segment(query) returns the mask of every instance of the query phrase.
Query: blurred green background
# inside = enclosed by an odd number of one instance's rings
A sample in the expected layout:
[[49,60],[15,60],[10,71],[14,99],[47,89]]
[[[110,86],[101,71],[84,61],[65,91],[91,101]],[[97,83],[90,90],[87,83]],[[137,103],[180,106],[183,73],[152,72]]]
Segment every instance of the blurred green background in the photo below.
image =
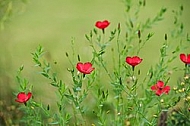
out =
[[[8,97],[14,100],[12,91],[17,91],[18,84],[16,82],[15,76],[18,69],[22,64],[25,66],[23,74],[34,86],[33,90],[39,94],[38,99],[48,104],[56,101],[55,97],[54,90],[43,77],[39,76],[32,60],[31,54],[39,44],[45,48],[46,53],[45,56],[47,60],[55,66],[54,62],[57,62],[55,69],[63,80],[69,84],[71,83],[71,78],[66,69],[70,66],[65,55],[65,51],[71,53],[71,40],[74,38],[76,53],[80,54],[82,63],[83,62],[91,60],[91,54],[86,54],[90,51],[84,35],[89,33],[95,26],[94,25],[97,20],[102,20],[106,19],[111,22],[110,26],[105,30],[108,32],[116,28],[118,23],[121,23],[122,31],[124,36],[126,28],[125,23],[126,19],[125,10],[126,10],[124,2],[121,0],[95,0],[91,1],[87,0],[30,0],[22,4],[20,0],[12,3],[12,14],[4,23],[4,29],[0,31],[0,100],[4,100]],[[181,19],[184,23],[184,31],[190,33],[190,16],[189,14],[190,10],[189,6],[190,2],[189,0],[147,0],[145,9],[142,10],[140,18],[144,21],[148,18],[154,17],[159,12],[160,8],[164,7],[168,8],[168,12],[164,16],[164,20],[154,25],[154,27],[141,35],[145,35],[150,32],[154,32],[154,36],[143,49],[140,55],[141,57],[146,58],[141,66],[142,68],[142,74],[146,74],[150,64],[154,64],[158,61],[157,57],[159,56],[159,49],[164,39],[164,34],[171,30],[173,25],[173,15],[172,10],[178,9],[180,5],[184,5],[184,13]],[[177,59],[174,65],[179,66],[183,66],[183,64]],[[185,53],[190,53],[190,45],[184,52]],[[179,72],[172,75],[178,79]],[[109,54],[105,55],[109,58]]]

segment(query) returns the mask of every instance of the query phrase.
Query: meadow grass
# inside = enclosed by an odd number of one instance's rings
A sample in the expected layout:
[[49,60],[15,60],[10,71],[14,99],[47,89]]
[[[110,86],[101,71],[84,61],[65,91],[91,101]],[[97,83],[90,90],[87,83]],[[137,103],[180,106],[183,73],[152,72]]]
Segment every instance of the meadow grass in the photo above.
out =
[[[25,68],[23,72],[24,76],[35,86],[34,90],[38,94],[44,93],[37,98],[48,104],[53,104],[56,100],[52,94],[54,89],[50,89],[50,85],[44,85],[49,82],[40,76],[39,78],[31,58],[31,52],[33,52],[38,45],[42,45],[47,52],[46,52],[45,56],[48,61],[53,64],[54,69],[63,80],[69,84],[71,79],[66,70],[69,66],[69,63],[65,55],[65,52],[71,53],[71,41],[74,40],[74,48],[76,53],[80,54],[82,61],[87,61],[91,59],[91,55],[87,45],[87,42],[84,35],[89,33],[89,31],[95,27],[94,25],[97,20],[102,20],[107,19],[111,22],[110,26],[107,30],[112,30],[117,27],[117,23],[121,23],[122,31],[126,31],[127,27],[125,24],[126,19],[125,10],[125,6],[121,0],[116,1],[111,1],[107,0],[103,1],[99,0],[88,2],[90,1],[85,0],[81,2],[76,0],[72,1],[60,0],[54,1],[38,0],[30,1],[19,10],[5,25],[5,29],[0,34],[0,40],[1,46],[0,45],[1,82],[1,91],[3,86],[6,82],[13,89],[17,86],[15,82],[15,77],[16,71],[20,65],[24,64]],[[182,2],[169,0],[170,1],[155,1],[147,0],[147,5],[146,9],[142,10],[141,14],[139,18],[143,21],[148,18],[154,16],[159,11],[161,7],[168,7],[168,13],[164,16],[164,20],[153,25],[153,29],[142,32],[144,36],[153,31],[154,36],[144,47],[141,51],[140,56],[147,59],[141,65],[141,74],[146,74],[147,71],[152,63],[157,63],[158,61],[159,50],[164,41],[164,34],[167,34],[173,27],[173,16],[172,10],[177,9],[181,3],[184,5],[184,13],[181,19],[184,23],[184,28],[186,32],[190,32],[189,25],[190,18],[188,16],[189,11],[188,7],[189,1],[182,0]],[[173,79],[169,83],[176,83],[182,73],[180,71],[171,75]],[[172,65],[179,66],[183,66],[178,59]],[[110,54],[105,56],[110,57],[112,45],[109,46],[107,50]],[[190,49],[190,44],[189,48],[183,51],[187,53]],[[123,39],[125,35],[123,32]],[[8,79],[8,82],[4,81]],[[173,46],[175,46],[174,42]]]

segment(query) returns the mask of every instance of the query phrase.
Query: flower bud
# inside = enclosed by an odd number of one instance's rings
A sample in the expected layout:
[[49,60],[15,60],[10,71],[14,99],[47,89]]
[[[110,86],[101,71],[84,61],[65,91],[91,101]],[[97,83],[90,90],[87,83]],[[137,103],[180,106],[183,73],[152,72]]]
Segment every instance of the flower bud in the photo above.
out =
[[183,82],[182,81],[180,85],[183,86],[186,84]]
[[140,40],[141,36],[141,32],[142,31],[138,30],[138,37]]
[[66,57],[68,57],[69,56],[67,52],[66,53]]
[[162,103],[165,101],[162,99],[159,101]]
[[177,87],[175,87],[172,89],[176,91],[177,89]]
[[164,39],[167,40],[167,34],[165,34]]
[[189,76],[187,74],[184,78],[185,80],[189,79]]
[[118,28],[119,32],[121,28],[120,26],[120,23],[118,23]]

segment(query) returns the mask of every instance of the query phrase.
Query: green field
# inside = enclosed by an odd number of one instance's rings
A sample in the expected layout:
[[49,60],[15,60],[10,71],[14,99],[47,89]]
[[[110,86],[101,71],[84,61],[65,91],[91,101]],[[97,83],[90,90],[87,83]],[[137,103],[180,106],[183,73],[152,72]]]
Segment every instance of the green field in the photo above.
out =
[[[111,22],[110,27],[105,30],[108,32],[118,27],[117,24],[121,22],[122,34],[121,39],[124,38],[127,27],[125,24],[126,20],[125,6],[122,0],[95,0],[91,1],[87,0],[53,0],[30,0],[25,4],[13,3],[14,14],[4,23],[4,29],[0,31],[0,100],[6,100],[7,98],[11,98],[10,100],[14,101],[14,96],[12,92],[15,92],[18,86],[15,78],[16,72],[21,65],[24,65],[23,76],[27,78],[34,86],[33,90],[39,95],[38,100],[42,101],[46,104],[52,104],[56,101],[55,96],[53,88],[48,84],[49,82],[42,77],[38,75],[38,69],[34,67],[31,54],[38,45],[42,45],[46,50],[45,58],[52,64],[55,71],[58,72],[58,76],[62,78],[66,83],[71,84],[70,75],[66,70],[70,65],[65,55],[65,52],[72,53],[71,48],[71,40],[74,40],[75,44],[75,52],[80,55],[83,62],[91,60],[92,56],[89,46],[85,38],[85,34],[89,34],[90,30],[95,28],[94,24],[98,20],[102,20],[106,19]],[[145,23],[145,19],[154,17],[159,12],[160,8],[165,7],[168,9],[166,15],[164,15],[164,20],[155,24],[152,29],[144,31],[141,35],[145,37],[148,33],[154,33],[154,37],[149,41],[141,51],[140,56],[148,59],[143,61],[141,68],[141,74],[145,74],[149,68],[150,64],[154,64],[158,62],[159,50],[164,40],[164,34],[168,34],[169,30],[173,29],[173,23],[174,19],[172,11],[178,9],[180,5],[184,5],[184,12],[182,17],[180,20],[184,22],[184,30],[186,33],[190,32],[190,18],[189,14],[190,10],[189,6],[190,2],[189,0],[147,0],[145,9],[141,11],[140,19]],[[174,79],[170,80],[170,84],[174,83],[179,79],[180,71],[178,73],[174,73],[171,75]],[[183,66],[178,58],[172,65],[179,66]],[[182,53],[190,53],[190,43],[187,44],[188,48]],[[111,44],[107,51],[111,51]],[[104,56],[109,58],[109,55]],[[106,37],[108,37],[108,33]]]

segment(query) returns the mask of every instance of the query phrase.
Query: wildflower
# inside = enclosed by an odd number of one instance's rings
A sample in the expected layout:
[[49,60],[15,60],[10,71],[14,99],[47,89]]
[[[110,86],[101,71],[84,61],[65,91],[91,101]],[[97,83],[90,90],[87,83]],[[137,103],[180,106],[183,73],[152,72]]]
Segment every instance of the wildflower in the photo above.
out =
[[132,56],[134,57],[126,57],[126,63],[127,63],[133,67],[133,71],[134,69],[134,67],[142,62],[143,58],[142,60],[141,58],[137,56]]
[[76,67],[78,71],[84,74],[89,74],[96,68],[93,68],[91,63],[89,62],[84,63],[84,64],[80,62],[78,63],[77,63]]
[[183,82],[181,82],[180,85],[183,86],[186,84]]
[[154,93],[158,96],[162,95],[163,93],[168,94],[170,90],[170,86],[164,86],[164,82],[162,81],[158,81],[155,85],[151,86],[151,90],[156,92]]
[[190,54],[184,55],[186,54],[180,54],[180,57],[181,61],[185,63],[186,64],[190,64]]
[[163,103],[164,103],[164,99],[161,99],[160,102]]
[[100,29],[102,29],[102,30],[104,34],[104,29],[109,26],[110,22],[106,20],[102,21],[97,21],[95,24],[96,27]]
[[189,75],[187,75],[183,78],[186,80],[190,79],[189,78]]
[[26,102],[31,98],[32,94],[31,92],[28,92],[28,94],[23,93],[25,92],[21,92],[17,95],[17,99],[15,101],[20,103],[24,103],[26,106]]
[[176,91],[177,89],[177,87],[175,87],[172,89]]

